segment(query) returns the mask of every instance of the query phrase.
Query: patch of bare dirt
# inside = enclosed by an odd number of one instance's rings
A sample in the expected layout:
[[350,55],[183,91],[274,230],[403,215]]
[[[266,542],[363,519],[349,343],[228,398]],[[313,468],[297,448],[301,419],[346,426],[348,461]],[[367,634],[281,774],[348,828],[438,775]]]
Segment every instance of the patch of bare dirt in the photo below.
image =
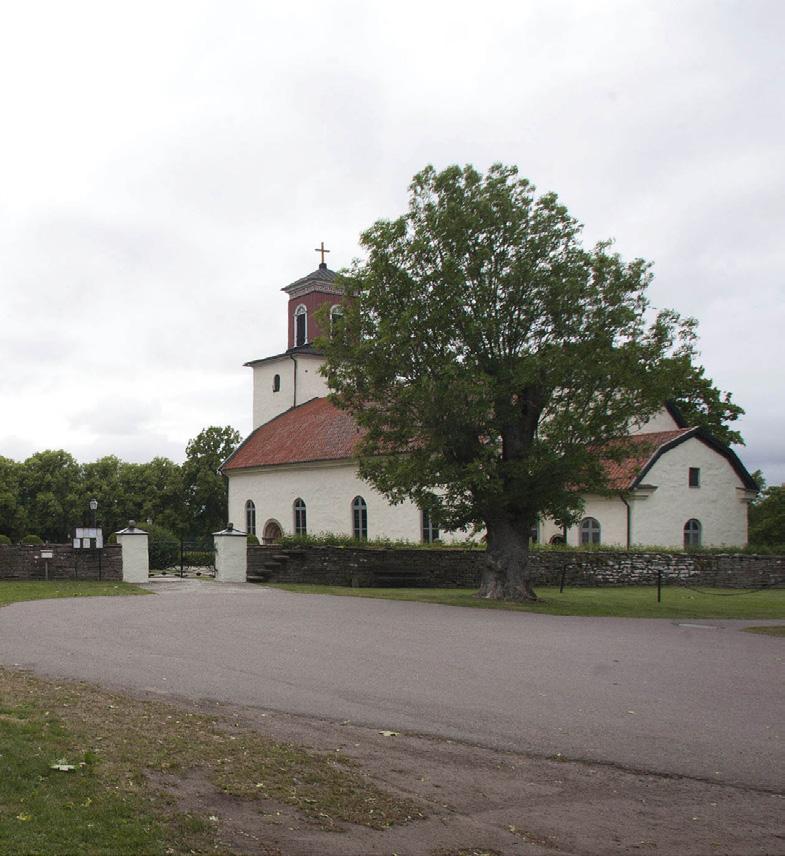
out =
[[420,804],[426,817],[380,830],[338,821],[327,828],[293,809],[270,801],[250,801],[222,793],[196,772],[185,777],[158,781],[175,797],[179,810],[214,818],[221,844],[233,852],[277,856],[393,856],[562,856],[607,856],[611,854],[665,854],[675,856],[785,856],[785,795],[691,779],[629,771],[607,766],[505,753],[445,740],[408,735],[386,736],[374,729],[283,714],[209,704],[202,708],[252,727],[276,740],[290,741],[358,763],[364,775],[389,794]]

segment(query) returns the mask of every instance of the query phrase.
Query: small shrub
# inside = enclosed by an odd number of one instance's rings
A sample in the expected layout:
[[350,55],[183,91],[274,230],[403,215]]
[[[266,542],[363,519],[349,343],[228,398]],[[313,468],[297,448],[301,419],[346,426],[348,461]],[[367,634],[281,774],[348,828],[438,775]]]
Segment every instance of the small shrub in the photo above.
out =
[[485,544],[472,541],[454,543],[450,542],[423,543],[404,540],[397,540],[381,538],[361,541],[356,539],[349,535],[326,532],[321,532],[313,535],[298,536],[284,534],[280,540],[280,547],[285,548],[310,547],[339,547],[381,549],[411,549],[438,550],[461,549],[485,549]]
[[10,545],[12,542],[10,538],[6,535],[2,534],[0,534],[0,545]]
[[45,543],[39,536],[32,534],[28,534],[21,539],[21,543],[27,545],[42,545]]
[[257,536],[253,534],[248,534],[247,537],[247,543],[250,545],[259,545],[259,540]]

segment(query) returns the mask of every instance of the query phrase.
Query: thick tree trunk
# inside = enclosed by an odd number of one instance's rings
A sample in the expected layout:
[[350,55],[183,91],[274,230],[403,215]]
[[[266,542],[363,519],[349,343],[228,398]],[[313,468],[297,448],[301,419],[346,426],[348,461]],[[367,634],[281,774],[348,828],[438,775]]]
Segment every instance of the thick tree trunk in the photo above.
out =
[[487,527],[487,566],[484,572],[479,596],[490,599],[504,599],[524,601],[536,601],[537,597],[533,589],[529,559],[529,535],[530,527],[519,521],[498,520],[489,523]]

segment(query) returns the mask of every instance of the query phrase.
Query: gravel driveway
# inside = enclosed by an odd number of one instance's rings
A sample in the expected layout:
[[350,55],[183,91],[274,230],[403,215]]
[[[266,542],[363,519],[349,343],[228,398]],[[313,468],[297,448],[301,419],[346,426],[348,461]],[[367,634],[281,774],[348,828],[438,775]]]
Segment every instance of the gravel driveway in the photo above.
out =
[[560,617],[390,601],[297,594],[252,586],[174,579],[153,584],[154,597],[89,598],[18,603],[0,610],[0,664],[26,667],[43,674],[83,679],[117,687],[200,700],[212,699],[401,731],[432,734],[498,749],[591,760],[637,769],[782,791],[785,787],[785,640],[738,632],[747,622],[702,622]]

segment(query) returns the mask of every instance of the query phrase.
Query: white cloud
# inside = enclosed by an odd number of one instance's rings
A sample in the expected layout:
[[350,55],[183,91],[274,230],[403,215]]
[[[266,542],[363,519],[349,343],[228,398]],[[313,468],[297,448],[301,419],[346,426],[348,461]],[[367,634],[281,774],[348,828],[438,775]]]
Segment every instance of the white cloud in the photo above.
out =
[[273,7],[248,0],[119,4],[53,1],[5,5],[0,13],[0,74],[4,80],[4,132],[0,142],[0,300],[3,323],[0,344],[0,453],[20,458],[42,447],[65,447],[86,459],[111,452],[141,460],[161,453],[181,458],[187,440],[209,423],[248,429],[251,379],[241,363],[283,349],[285,300],[277,289],[315,267],[314,248],[322,238],[332,250],[330,265],[340,267],[358,253],[357,235],[375,219],[403,211],[409,179],[425,164],[513,162],[543,190],[555,190],[586,227],[587,241],[615,235],[620,253],[655,261],[652,301],[698,317],[706,370],[746,408],[744,461],[776,474],[785,471],[785,444],[776,428],[785,418],[781,388],[783,232],[782,93],[785,59],[779,43],[785,9],[780,3],[593,2],[424,4],[302,3]]

